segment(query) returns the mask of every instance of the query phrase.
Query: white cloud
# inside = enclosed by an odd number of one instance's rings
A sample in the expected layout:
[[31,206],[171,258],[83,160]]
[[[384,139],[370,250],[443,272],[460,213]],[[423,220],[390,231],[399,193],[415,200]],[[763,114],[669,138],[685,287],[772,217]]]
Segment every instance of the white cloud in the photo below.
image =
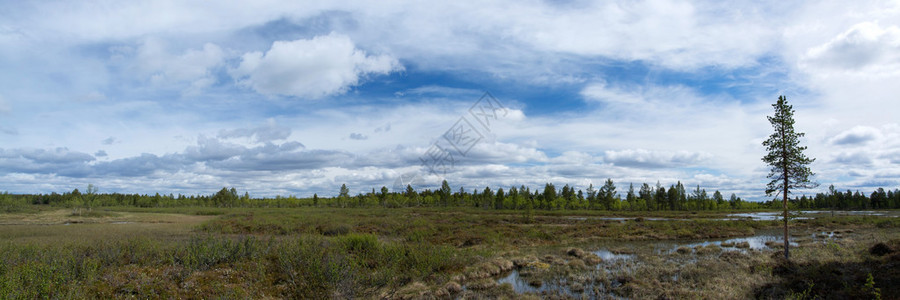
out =
[[873,161],[872,153],[865,151],[851,151],[849,152],[842,152],[836,154],[832,161],[839,164],[854,166],[859,167],[864,167],[872,165]]
[[450,96],[458,98],[461,97],[468,97],[475,98],[481,96],[484,92],[479,90],[449,87],[437,85],[428,85],[424,86],[418,87],[395,93],[395,95],[400,96],[410,95],[419,96],[425,95]]
[[385,74],[404,69],[396,59],[388,55],[371,56],[356,48],[353,42],[345,35],[333,33],[325,36],[318,36],[308,40],[276,41],[266,53],[252,52],[244,54],[238,68],[232,70],[232,75],[243,85],[250,87],[260,93],[270,95],[284,95],[315,99],[346,92],[348,88],[358,85],[365,76],[371,74]]
[[882,136],[881,131],[878,129],[866,126],[856,126],[829,139],[829,143],[836,145],[863,145],[871,141],[880,139]]
[[[666,0],[630,1],[443,2],[307,2],[281,1],[197,3],[136,1],[114,3],[82,2],[9,3],[0,31],[0,65],[11,67],[0,75],[0,88],[8,101],[0,100],[1,121],[4,147],[18,150],[42,147],[55,154],[60,146],[100,158],[97,146],[108,137],[120,137],[102,148],[110,153],[101,160],[50,162],[20,157],[3,159],[6,172],[0,179],[27,192],[69,190],[87,176],[100,176],[107,186],[125,191],[211,191],[223,185],[252,186],[269,195],[335,191],[343,179],[359,190],[390,184],[396,175],[416,169],[418,157],[481,95],[473,85],[513,90],[523,83],[546,85],[549,97],[568,97],[578,88],[584,101],[574,110],[564,105],[524,116],[529,106],[543,106],[545,99],[526,99],[501,122],[492,123],[495,142],[485,142],[472,149],[449,178],[453,186],[580,184],[610,177],[626,187],[628,182],[707,184],[748,197],[761,194],[760,179],[765,177],[760,143],[770,131],[765,119],[779,90],[788,95],[797,110],[797,129],[808,133],[809,155],[818,159],[813,169],[820,181],[864,185],[900,175],[900,131],[885,124],[895,122],[900,77],[897,46],[900,15],[896,3],[821,1],[815,3],[761,2],[745,3]],[[400,60],[419,71],[439,78],[385,83],[385,88],[397,87],[398,96],[373,99],[362,93],[349,102],[304,103],[303,112],[280,100],[259,104],[260,95],[235,92],[235,83],[260,94],[320,98],[346,93],[378,75],[403,70]],[[194,93],[200,101],[170,100],[172,89]],[[260,122],[277,114],[278,124]],[[469,82],[450,87],[453,80]]]
[[900,149],[897,150],[894,150],[883,154],[883,155],[879,157],[882,158],[886,159],[891,163],[900,165]]
[[578,4],[574,7],[534,6],[517,10],[510,14],[502,14],[508,18],[503,20],[512,24],[511,28],[523,34],[518,37],[540,49],[584,55],[607,57],[632,61],[641,60],[668,67],[693,69],[697,67],[712,65],[731,67],[753,64],[756,56],[771,50],[769,44],[762,41],[775,37],[776,32],[762,23],[765,14],[752,5],[738,9],[723,7],[732,4],[718,3],[698,3],[682,1],[644,1],[608,2],[603,1]]
[[190,84],[190,89],[200,89],[211,85],[216,82],[211,69],[221,65],[226,57],[224,51],[217,45],[210,43],[205,43],[201,49],[188,49],[183,53],[176,55],[170,54],[166,42],[155,38],[146,38],[136,51],[136,57],[137,63],[144,73],[148,75],[154,84],[160,84],[186,82]]
[[623,104],[640,104],[645,102],[645,98],[641,95],[632,91],[624,91],[618,88],[608,86],[606,82],[597,82],[586,86],[581,92],[581,96],[587,100]]
[[707,153],[701,153],[685,151],[653,151],[642,149],[628,149],[616,151],[611,150],[605,152],[604,161],[620,166],[644,168],[671,168],[695,166],[709,159],[711,155]]
[[227,130],[220,130],[216,137],[224,139],[245,138],[256,143],[261,143],[287,139],[291,134],[291,128],[283,126],[277,124],[274,119],[269,119],[265,125],[253,128],[242,128]]
[[823,44],[809,49],[802,59],[803,66],[820,69],[857,72],[894,74],[900,71],[900,26],[888,26],[884,27],[872,22],[863,22],[854,25],[849,29]]

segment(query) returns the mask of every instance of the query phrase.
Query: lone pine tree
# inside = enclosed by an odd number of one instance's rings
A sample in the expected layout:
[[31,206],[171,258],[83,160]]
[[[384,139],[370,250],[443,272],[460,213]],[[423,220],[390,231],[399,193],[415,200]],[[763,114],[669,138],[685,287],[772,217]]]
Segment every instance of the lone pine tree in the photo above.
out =
[[808,166],[816,159],[808,157],[802,152],[808,148],[800,145],[800,139],[806,134],[795,131],[793,126],[795,122],[793,118],[794,111],[792,106],[788,104],[785,96],[780,96],[773,106],[775,110],[775,115],[767,117],[775,132],[762,144],[767,148],[768,154],[761,159],[771,167],[767,178],[772,179],[767,185],[766,196],[776,195],[776,199],[779,194],[783,197],[784,219],[784,250],[785,258],[789,260],[788,211],[788,199],[791,189],[798,188],[808,188],[817,187],[817,183],[810,181],[809,177],[814,175]]

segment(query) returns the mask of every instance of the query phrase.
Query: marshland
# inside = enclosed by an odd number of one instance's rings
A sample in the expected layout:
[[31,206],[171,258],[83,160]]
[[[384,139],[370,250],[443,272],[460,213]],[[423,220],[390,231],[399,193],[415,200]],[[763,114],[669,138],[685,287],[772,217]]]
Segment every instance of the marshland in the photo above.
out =
[[[731,208],[649,211],[586,209],[508,208],[478,205],[461,200],[453,205],[379,205],[377,195],[367,199],[340,198],[292,199],[246,199],[227,192],[195,199],[163,196],[157,204],[133,205],[152,195],[129,197],[115,194],[3,195],[4,210],[0,218],[0,298],[381,298],[402,299],[553,298],[679,299],[684,298],[891,298],[900,293],[897,286],[900,251],[900,210],[796,210],[790,222],[792,257],[788,262],[782,256],[781,219],[755,217],[773,214],[761,204],[754,209]],[[130,204],[116,199],[139,199]]]

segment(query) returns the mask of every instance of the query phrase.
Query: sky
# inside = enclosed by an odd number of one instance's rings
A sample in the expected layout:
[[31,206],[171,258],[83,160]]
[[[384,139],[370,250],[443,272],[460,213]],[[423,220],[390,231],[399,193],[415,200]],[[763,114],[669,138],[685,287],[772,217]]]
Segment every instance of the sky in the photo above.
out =
[[817,160],[810,166],[820,187],[796,191],[796,195],[825,191],[828,186],[867,193],[877,188],[900,189],[900,1],[449,1],[442,3],[427,1],[85,1],[4,1],[0,7],[0,190],[15,193],[60,193],[94,184],[101,192],[209,194],[228,186],[255,196],[335,196],[343,183],[355,194],[385,187],[435,188],[445,178],[454,190],[567,184],[583,190],[611,178],[623,193],[630,183],[667,186],[678,183],[764,201],[767,170],[762,143],[773,130],[766,117],[780,94],[795,108],[796,130],[805,133],[806,154]]

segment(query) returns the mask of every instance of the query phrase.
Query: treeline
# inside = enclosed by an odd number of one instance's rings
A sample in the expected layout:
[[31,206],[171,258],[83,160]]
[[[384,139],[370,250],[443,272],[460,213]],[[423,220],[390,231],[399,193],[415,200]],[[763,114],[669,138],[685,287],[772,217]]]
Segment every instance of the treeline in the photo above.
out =
[[541,189],[533,190],[528,186],[511,187],[507,190],[499,188],[495,191],[488,187],[481,190],[476,189],[468,192],[461,186],[455,193],[446,180],[442,182],[441,188],[433,191],[428,189],[418,192],[408,185],[405,192],[388,192],[387,187],[382,187],[381,192],[373,191],[367,194],[350,197],[346,193],[346,186],[342,186],[342,191],[337,198],[338,205],[353,205],[354,200],[370,203],[374,200],[383,206],[458,206],[491,209],[508,209],[519,210],[530,209],[553,210],[580,210],[578,209],[647,211],[654,210],[703,210],[726,209],[750,209],[759,208],[760,203],[744,201],[733,193],[727,200],[718,190],[711,194],[699,187],[688,192],[681,182],[666,188],[658,183],[654,186],[645,183],[638,187],[630,185],[623,197],[612,180],[608,178],[603,186],[596,188],[591,184],[586,190],[576,189],[566,184],[561,189],[549,182]]
[[150,207],[267,207],[290,206],[306,206],[311,205],[312,201],[304,201],[295,197],[283,198],[284,197],[253,199],[247,192],[240,196],[235,188],[228,189],[224,188],[215,194],[211,195],[177,195],[172,194],[164,195],[157,193],[153,195],[142,194],[98,193],[93,190],[93,186],[89,186],[85,193],[76,188],[72,192],[43,194],[31,194],[21,195],[4,193],[0,195],[0,205],[6,205],[13,206],[26,204],[60,206],[64,207],[90,209],[94,207],[115,206]]
[[[827,193],[818,193],[813,197],[808,197],[805,195],[789,200],[789,205],[794,209],[827,209],[846,210],[869,209],[896,209],[900,208],[900,189],[896,189],[892,191],[879,188],[867,195],[859,191],[846,190],[846,192],[838,191],[832,184]],[[768,206],[781,207],[782,204],[770,201],[765,204]]]
[[612,180],[608,179],[603,186],[596,188],[592,185],[585,191],[564,185],[561,189],[548,182],[543,189],[534,189],[524,186],[493,190],[489,187],[468,191],[461,187],[454,192],[447,181],[443,181],[440,189],[434,190],[426,189],[418,191],[409,186],[402,192],[390,192],[387,187],[351,196],[347,186],[343,184],[337,197],[320,197],[316,195],[306,198],[276,196],[272,198],[252,198],[248,193],[240,194],[233,188],[224,188],[212,195],[181,195],[100,193],[90,184],[85,192],[75,189],[71,192],[27,195],[0,194],[0,204],[7,203],[11,206],[24,204],[47,205],[89,210],[94,207],[113,206],[160,207],[291,207],[314,206],[341,207],[369,207],[373,206],[392,207],[472,207],[488,209],[503,209],[524,210],[528,209],[561,210],[593,209],[598,210],[701,210],[726,209],[751,209],[760,208],[760,203],[745,201],[733,194],[726,200],[718,190],[710,195],[700,187],[688,192],[680,182],[667,188],[658,184],[652,187],[645,183],[636,189],[632,184],[626,192],[623,199]]
[[[682,211],[781,208],[781,201],[756,202],[746,201],[732,193],[727,199],[717,190],[710,194],[698,186],[689,190],[680,182],[666,188],[658,183],[652,186],[646,183],[636,186],[629,184],[628,189],[620,192],[612,180],[608,179],[598,188],[591,185],[585,190],[577,189],[565,184],[561,189],[549,182],[543,188],[533,190],[527,186],[493,189],[489,187],[468,191],[461,186],[454,191],[445,179],[437,190],[426,189],[417,191],[408,185],[404,191],[389,191],[387,187],[351,196],[347,185],[342,185],[337,197],[295,197],[253,198],[246,192],[240,195],[235,188],[223,188],[213,195],[181,195],[100,193],[91,185],[83,192],[76,189],[71,192],[27,195],[21,195],[4,193],[0,194],[0,208],[11,210],[18,206],[30,204],[67,207],[75,210],[109,206],[160,207],[301,207],[308,206],[341,207],[469,207],[491,209],[526,210],[530,209],[549,210],[602,210],[659,211],[663,210]],[[820,193],[812,197],[802,196],[789,200],[790,209],[900,209],[900,190],[886,191],[881,187],[868,195],[858,192],[839,192],[832,186],[828,193]]]

